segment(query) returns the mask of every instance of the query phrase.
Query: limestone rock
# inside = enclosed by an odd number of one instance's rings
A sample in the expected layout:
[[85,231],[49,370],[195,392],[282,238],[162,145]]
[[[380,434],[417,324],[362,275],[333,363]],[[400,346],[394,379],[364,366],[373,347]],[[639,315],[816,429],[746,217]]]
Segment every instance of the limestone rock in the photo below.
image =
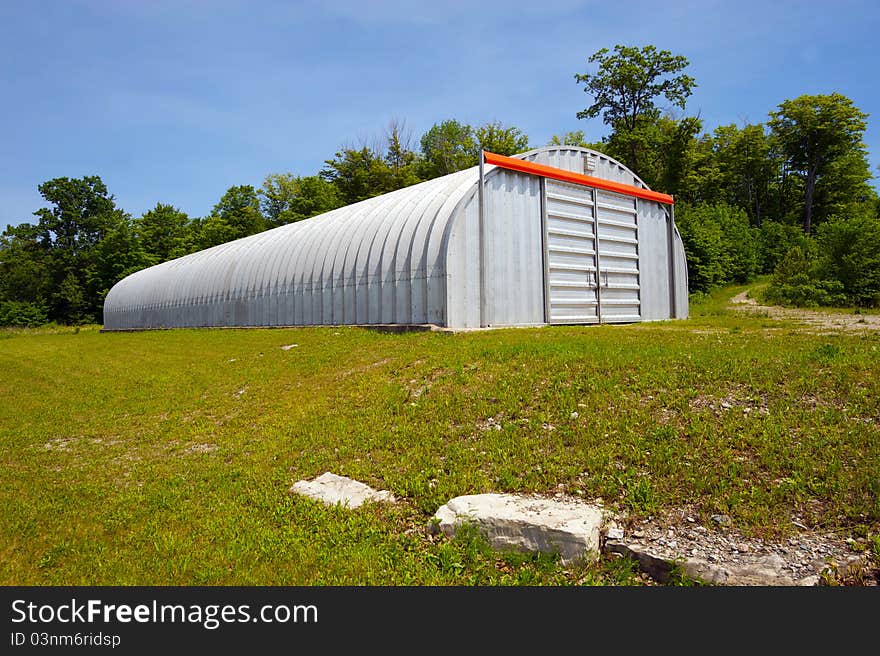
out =
[[585,559],[597,559],[600,549],[600,532],[602,513],[599,508],[578,501],[535,498],[521,495],[499,494],[481,494],[456,497],[438,509],[434,517],[438,528],[451,537],[462,524],[472,523],[480,530],[494,548],[538,552],[559,553],[562,564],[568,564]]
[[674,566],[673,562],[650,552],[644,545],[630,544],[618,541],[606,541],[605,547],[608,552],[619,554],[637,561],[640,570],[658,582],[665,583],[669,581]]
[[304,480],[296,481],[289,491],[320,501],[330,506],[338,504],[354,509],[360,506],[367,501],[380,502],[384,501],[393,502],[395,497],[388,491],[378,491],[363,483],[343,476],[336,475],[331,472],[327,472],[310,481]]

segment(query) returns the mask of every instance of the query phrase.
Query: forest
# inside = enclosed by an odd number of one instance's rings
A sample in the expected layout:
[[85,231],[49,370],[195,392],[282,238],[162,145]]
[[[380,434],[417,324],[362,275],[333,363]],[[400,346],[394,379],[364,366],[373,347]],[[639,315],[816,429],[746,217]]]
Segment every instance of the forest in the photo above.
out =
[[[880,306],[880,208],[863,139],[868,117],[848,97],[834,92],[781,100],[763,123],[706,127],[700,117],[687,113],[687,101],[698,82],[687,73],[688,59],[653,46],[617,46],[595,52],[588,60],[590,71],[573,75],[592,103],[577,112],[578,119],[602,121],[608,133],[598,143],[588,143],[582,130],[553,136],[549,143],[583,146],[603,152],[627,165],[652,188],[675,196],[675,217],[685,245],[691,294],[702,294],[729,282],[746,282],[758,275],[770,274],[765,300],[784,305],[870,308]],[[207,216],[197,217],[162,201],[136,218],[124,210],[99,176],[57,177],[37,186],[46,205],[35,210],[31,220],[7,227],[0,238],[0,326],[100,323],[104,296],[117,281],[140,269],[478,164],[481,149],[510,156],[536,146],[520,128],[495,121],[476,127],[452,118],[433,125],[416,140],[403,119],[393,119],[373,141],[341,146],[314,175],[269,172],[259,187],[247,184],[229,187]]]

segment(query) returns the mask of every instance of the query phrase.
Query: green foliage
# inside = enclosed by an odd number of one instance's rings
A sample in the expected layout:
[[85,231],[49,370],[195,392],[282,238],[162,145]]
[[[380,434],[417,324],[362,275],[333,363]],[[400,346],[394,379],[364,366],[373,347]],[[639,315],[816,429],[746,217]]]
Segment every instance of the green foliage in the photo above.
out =
[[859,306],[868,307],[880,307],[880,220],[866,213],[845,218],[833,217],[818,227],[816,238],[820,254],[817,270],[818,278],[839,281],[849,303]]
[[387,130],[386,139],[387,146],[384,161],[389,170],[387,190],[391,191],[403,188],[419,182],[420,178],[418,174],[418,154],[411,149],[410,144],[411,136],[403,121],[392,120]]
[[351,204],[383,193],[391,187],[391,172],[381,155],[365,146],[360,149],[345,148],[337,152],[334,158],[325,161],[327,166],[319,173],[324,180],[334,185],[343,204]]
[[512,126],[506,127],[496,120],[476,129],[475,134],[476,148],[505,156],[511,156],[529,150],[529,141],[527,136],[518,128]]
[[601,115],[605,124],[613,128],[609,141],[624,163],[639,175],[643,175],[644,153],[655,138],[653,134],[661,114],[655,102],[661,97],[683,109],[696,83],[693,78],[683,73],[689,62],[685,57],[649,45],[642,48],[616,45],[612,54],[606,47],[592,54],[587,62],[599,64],[596,73],[575,74],[575,80],[585,85],[584,91],[593,97],[593,104],[576,114],[578,118],[594,118]]
[[113,285],[129,274],[157,263],[158,259],[145,252],[143,248],[144,241],[139,238],[127,216],[120,219],[116,226],[110,229],[101,241],[95,246],[92,264],[86,272],[86,281],[89,288],[102,302]]
[[731,282],[744,282],[750,280],[759,270],[759,243],[756,231],[749,226],[748,218],[743,210],[723,203],[712,205],[703,204],[694,206],[682,205],[677,208],[676,221],[684,246],[687,258],[689,287],[691,291],[707,292],[714,287]]
[[814,240],[808,240],[802,245],[793,247],[778,264],[764,297],[769,301],[786,305],[805,306],[835,306],[854,305],[862,307],[877,307],[880,303],[880,221],[866,212],[846,218],[832,217],[818,227]]
[[691,202],[724,202],[735,205],[745,210],[753,224],[760,225],[768,211],[771,195],[771,184],[775,171],[774,162],[771,156],[771,143],[761,124],[740,127],[733,125],[719,126],[711,135],[705,134],[695,146],[690,168],[686,173],[685,198]]
[[27,224],[6,231],[0,249],[2,265],[11,278],[6,284],[0,284],[0,300],[14,300],[45,308],[49,319],[64,323],[79,323],[96,320],[100,314],[103,287],[100,243],[131,220],[117,206],[99,176],[87,176],[80,179],[56,178],[39,185],[38,189],[49,205],[34,212],[39,221],[34,225]]
[[846,301],[842,284],[835,280],[821,280],[817,274],[817,261],[814,244],[810,242],[805,246],[794,246],[778,264],[771,279],[771,284],[764,290],[763,299],[771,303],[801,307],[843,305]]
[[816,194],[818,184],[826,178],[826,197],[854,198],[867,191],[867,182],[870,178],[862,136],[866,128],[867,114],[862,113],[849,98],[837,93],[826,95],[805,95],[780,103],[778,110],[770,113],[770,127],[779,144],[788,169],[802,179],[804,187],[803,210],[803,230],[810,234],[813,224],[828,218],[834,203]]
[[296,177],[291,173],[275,173],[267,176],[259,192],[262,210],[271,226],[278,226],[303,220],[339,207],[343,204],[336,186],[332,183],[319,176]]
[[168,204],[157,203],[154,208],[146,212],[139,218],[134,220],[133,225],[136,236],[140,243],[140,247],[153,264],[159,263],[185,255],[197,249],[194,232],[188,214]]
[[10,300],[0,301],[0,326],[23,327],[35,327],[45,324],[48,320],[48,315],[46,307],[36,303]]
[[214,207],[211,215],[216,217],[229,227],[234,240],[240,238],[259,233],[268,227],[264,217],[261,212],[259,198],[253,186],[249,185],[238,185],[229,188]]
[[550,146],[553,145],[560,146],[565,145],[578,146],[598,150],[601,145],[588,142],[582,130],[565,132],[561,135],[553,135],[546,145]]
[[798,226],[771,221],[763,221],[758,230],[759,251],[760,255],[759,268],[761,273],[773,273],[777,265],[793,247],[798,246],[806,249],[809,239]]
[[451,119],[432,126],[422,137],[420,141],[423,158],[420,167],[420,174],[423,179],[429,179],[448,174],[476,165],[478,161],[477,145],[473,128],[469,125]]

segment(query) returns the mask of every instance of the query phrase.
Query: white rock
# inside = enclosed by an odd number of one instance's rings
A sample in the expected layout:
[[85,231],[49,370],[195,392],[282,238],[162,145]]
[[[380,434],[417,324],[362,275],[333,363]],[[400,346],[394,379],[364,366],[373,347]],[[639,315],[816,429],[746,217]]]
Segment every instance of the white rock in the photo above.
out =
[[363,483],[343,476],[340,476],[327,472],[310,481],[304,480],[296,481],[289,491],[320,501],[331,506],[338,504],[352,508],[357,508],[367,501],[383,502],[382,501],[394,502],[394,497],[389,491],[378,491]]
[[622,528],[616,527],[608,527],[606,534],[606,540],[622,540],[624,537],[624,532]]
[[298,347],[298,344],[290,344],[288,345],[284,345],[280,347],[281,349],[285,351],[290,350],[293,348]]
[[476,525],[494,548],[538,552],[559,553],[562,564],[569,564],[580,560],[597,558],[600,550],[599,532],[603,516],[599,508],[575,500],[553,500],[506,494],[481,494],[456,497],[438,509],[435,515],[440,530],[451,537],[462,524],[471,523]]

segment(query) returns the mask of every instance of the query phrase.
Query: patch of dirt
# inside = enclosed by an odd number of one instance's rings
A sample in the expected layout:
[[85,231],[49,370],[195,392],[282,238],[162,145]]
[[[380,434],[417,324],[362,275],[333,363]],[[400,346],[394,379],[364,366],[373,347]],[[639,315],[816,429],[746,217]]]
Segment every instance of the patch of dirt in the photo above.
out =
[[207,453],[215,451],[219,448],[217,444],[202,443],[204,444],[194,444],[185,449],[185,452],[190,454],[203,453]]
[[689,407],[693,410],[702,410],[707,409],[712,411],[715,416],[719,416],[726,411],[738,409],[745,415],[755,412],[761,415],[765,415],[769,414],[766,399],[761,396],[756,397],[740,398],[731,395],[719,398],[709,395],[699,395],[689,401]]
[[748,292],[742,292],[731,299],[730,307],[736,311],[764,316],[773,319],[792,320],[801,322],[812,328],[819,329],[819,334],[833,334],[839,332],[880,332],[880,315],[862,315],[838,313],[829,313],[813,310],[762,305],[748,296]]
[[708,525],[704,526],[694,517],[683,511],[663,518],[650,518],[646,521],[628,522],[625,531],[625,541],[644,549],[658,557],[673,560],[699,559],[719,568],[740,569],[750,567],[766,568],[771,566],[779,575],[801,584],[829,584],[876,585],[880,584],[878,565],[871,558],[864,538],[856,539],[812,531],[797,522],[792,522],[801,530],[796,536],[778,541],[772,541],[744,536],[730,525],[730,518],[724,515],[713,515]]

